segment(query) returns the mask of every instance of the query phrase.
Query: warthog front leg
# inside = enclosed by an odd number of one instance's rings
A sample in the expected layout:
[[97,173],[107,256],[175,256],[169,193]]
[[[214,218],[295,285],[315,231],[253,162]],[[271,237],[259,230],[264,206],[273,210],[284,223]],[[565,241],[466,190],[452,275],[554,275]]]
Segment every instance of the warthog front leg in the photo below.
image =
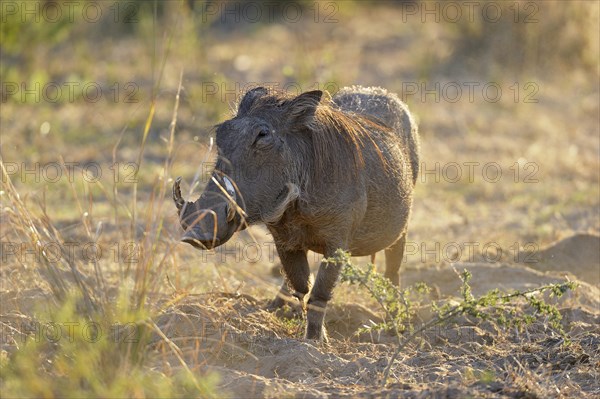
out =
[[327,304],[332,296],[332,292],[338,280],[342,266],[342,262],[331,262],[327,260],[334,253],[326,254],[326,258],[322,261],[308,302],[306,339],[327,340],[327,336],[324,324],[324,320]]
[[[274,309],[282,307],[290,296],[294,296],[302,302],[305,295],[309,292],[310,288],[309,280],[310,278],[310,270],[307,258],[306,251],[286,251],[278,249],[278,251],[285,275],[285,280],[276,298],[270,303],[269,308]],[[288,282],[291,287],[295,292],[290,291],[288,287]]]
[[290,302],[293,298],[293,292],[289,288],[289,283],[286,276],[284,276],[284,280],[282,285],[279,291],[274,299],[268,304],[267,310],[276,310],[282,308],[287,303],[285,302]]

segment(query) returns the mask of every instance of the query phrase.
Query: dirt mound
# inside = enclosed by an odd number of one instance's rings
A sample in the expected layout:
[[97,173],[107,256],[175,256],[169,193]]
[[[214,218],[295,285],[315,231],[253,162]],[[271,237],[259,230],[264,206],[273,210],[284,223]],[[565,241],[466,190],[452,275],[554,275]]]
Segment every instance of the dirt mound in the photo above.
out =
[[229,369],[222,367],[208,367],[207,371],[217,372],[220,376],[222,381],[221,388],[222,398],[257,398],[261,397],[270,398],[287,397],[292,398],[305,399],[328,398],[327,394],[307,386],[301,383],[293,383],[281,378],[266,378],[256,375]]
[[600,236],[589,234],[576,234],[576,235],[566,238],[552,244],[538,252],[525,252],[520,255],[520,259],[530,267],[540,271],[548,271],[569,273],[577,277],[577,279],[600,287]]
[[340,339],[349,338],[353,337],[359,328],[372,322],[377,323],[383,321],[382,317],[371,310],[362,305],[354,303],[349,303],[344,305],[334,304],[328,309],[326,316],[326,320],[328,328],[328,333],[331,338]]
[[[381,377],[399,341],[388,333],[357,337],[355,333],[362,325],[382,320],[378,310],[355,303],[334,302],[328,312],[327,325],[330,335],[330,343],[318,343],[302,339],[303,319],[281,317],[264,310],[268,300],[258,300],[250,295],[216,292],[188,296],[173,305],[169,297],[159,306],[165,310],[154,321],[160,330],[150,346],[151,369],[169,372],[179,369],[182,358],[191,370],[219,374],[218,397],[279,398],[366,398],[379,397],[416,398],[431,397],[460,398],[469,397],[593,397],[599,390],[597,368],[600,361],[600,313],[582,305],[581,300],[590,300],[585,295],[570,297],[570,306],[562,308],[563,325],[571,343],[563,346],[564,338],[548,327],[544,320],[538,320],[521,331],[500,328],[491,321],[482,321],[461,317],[454,323],[426,330],[404,348],[391,368],[389,383],[381,389]],[[521,289],[561,280],[557,277],[519,265],[459,264],[456,269],[466,268],[474,274],[471,284],[476,295],[497,286],[507,289]],[[407,270],[405,282],[426,281],[437,286],[437,296],[453,296],[461,283],[452,267],[422,270]],[[3,348],[10,353],[11,344],[20,338],[13,334],[22,321],[6,313],[2,318]],[[20,300],[31,302],[32,293],[21,298],[5,292],[2,299],[11,299],[15,309],[21,309]],[[524,310],[518,305],[513,306],[517,315]],[[175,352],[169,342],[179,347]]]
[[[549,330],[543,321],[536,321],[523,332],[499,329],[491,323],[462,319],[456,324],[425,331],[401,353],[391,370],[391,379],[397,382],[380,389],[381,376],[398,341],[389,340],[385,343],[356,342],[346,339],[369,318],[379,319],[377,313],[357,304],[336,304],[330,308],[328,320],[331,341],[326,344],[301,339],[302,328],[263,310],[265,303],[248,296],[215,293],[201,298],[188,298],[185,303],[169,308],[157,323],[166,336],[196,358],[187,360],[189,364],[197,363],[206,372],[217,372],[220,376],[220,392],[222,397],[275,397],[310,398],[345,397],[406,397],[410,398],[435,397],[460,398],[467,396],[486,397],[554,397],[584,396],[598,391],[596,366],[600,360],[599,315],[580,308],[568,308],[562,311],[565,328],[572,342],[569,346],[562,345],[564,339]],[[517,273],[519,267],[509,268],[505,265],[495,268],[498,274]],[[472,269],[475,276],[484,270],[493,276],[494,269],[476,265]],[[540,277],[536,271],[521,270],[521,276]],[[156,340],[158,352],[165,341]]]

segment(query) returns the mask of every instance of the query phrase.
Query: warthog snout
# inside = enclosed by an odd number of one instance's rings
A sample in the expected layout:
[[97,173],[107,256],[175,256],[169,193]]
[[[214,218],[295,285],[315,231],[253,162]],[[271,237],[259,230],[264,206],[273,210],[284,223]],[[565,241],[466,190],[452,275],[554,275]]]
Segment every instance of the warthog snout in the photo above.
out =
[[177,208],[181,224],[185,232],[180,240],[199,249],[212,249],[227,242],[240,226],[241,219],[236,216],[236,195],[234,186],[227,177],[223,177],[222,187],[227,195],[219,192],[211,192],[207,191],[195,202],[186,201],[182,198],[180,186],[181,179],[179,176],[173,184],[173,199]]
[[[192,224],[186,231],[182,237],[181,241],[189,244],[198,249],[211,249],[220,245],[220,240],[213,231],[202,231],[201,220],[195,224]],[[198,218],[206,218],[217,217],[214,211],[206,210],[201,210],[198,214]]]

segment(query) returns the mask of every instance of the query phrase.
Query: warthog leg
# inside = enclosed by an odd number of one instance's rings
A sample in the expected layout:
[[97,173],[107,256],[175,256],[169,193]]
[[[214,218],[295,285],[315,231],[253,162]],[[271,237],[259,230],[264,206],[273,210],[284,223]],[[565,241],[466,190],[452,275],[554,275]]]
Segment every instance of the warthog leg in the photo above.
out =
[[284,281],[280,289],[275,298],[271,301],[267,307],[267,310],[272,311],[282,308],[285,304],[290,302],[290,301],[294,300],[292,291],[288,287],[288,282],[287,277],[284,276]]
[[394,244],[385,250],[386,266],[385,275],[395,286],[400,286],[400,278],[399,273],[401,266],[405,248],[406,238],[406,231]]
[[299,293],[292,289],[290,289],[290,283],[287,277],[288,276],[284,276],[284,281],[280,289],[275,298],[271,301],[267,307],[267,310],[272,311],[282,308],[287,304],[293,308],[297,306],[301,314],[303,307],[303,301],[306,294]]
[[307,314],[307,322],[306,339],[327,340],[326,331],[324,325],[324,320],[327,303],[331,299],[333,290],[338,280],[342,265],[342,262],[330,262],[325,259],[333,257],[334,252],[326,252],[325,258],[321,263],[308,303]]
[[[293,251],[289,251],[277,248],[284,273],[286,278],[282,287],[276,298],[270,304],[268,308],[275,309],[283,306],[286,301],[286,297],[293,296],[303,302],[304,296],[310,291],[310,270],[306,251],[299,250]],[[290,291],[288,283],[295,292]]]

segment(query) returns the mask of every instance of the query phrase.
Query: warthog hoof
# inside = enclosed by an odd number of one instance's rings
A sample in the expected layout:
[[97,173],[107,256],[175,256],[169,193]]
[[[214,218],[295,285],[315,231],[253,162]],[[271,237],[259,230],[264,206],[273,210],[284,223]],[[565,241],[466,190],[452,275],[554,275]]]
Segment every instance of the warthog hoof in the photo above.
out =
[[295,318],[303,316],[303,304],[297,297],[283,296],[280,292],[275,298],[267,305],[266,310],[272,312],[276,312],[278,317],[291,318]]
[[272,301],[270,301],[266,308],[267,311],[275,311],[279,309],[284,307],[288,301],[280,296],[281,295],[277,295]]
[[323,324],[319,330],[319,328],[315,326],[317,328],[310,328],[310,325],[308,325],[306,330],[305,339],[328,343],[329,341],[329,337],[327,333],[326,329],[324,325]]
[[307,325],[305,337],[307,339],[315,340],[323,342],[328,342],[328,337],[324,323],[325,313],[327,304],[325,301],[315,300],[309,299],[307,311]]

